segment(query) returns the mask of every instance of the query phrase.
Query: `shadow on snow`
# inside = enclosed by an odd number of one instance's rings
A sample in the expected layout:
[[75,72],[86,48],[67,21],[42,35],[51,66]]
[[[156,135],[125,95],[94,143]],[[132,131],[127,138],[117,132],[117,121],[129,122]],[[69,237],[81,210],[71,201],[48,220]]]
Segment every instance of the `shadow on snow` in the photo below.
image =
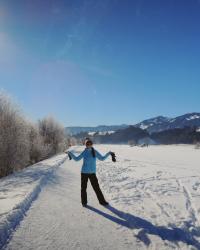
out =
[[98,209],[88,205],[87,208],[92,211],[120,225],[130,229],[142,229],[138,234],[136,237],[140,240],[146,245],[149,246],[151,242],[147,234],[149,234],[154,235],[159,237],[163,240],[167,240],[173,242],[177,244],[178,241],[197,247],[197,249],[200,249],[200,243],[195,239],[193,234],[186,230],[177,227],[169,228],[162,226],[157,226],[146,220],[128,213],[123,212],[111,206],[110,205],[106,207],[109,210],[114,214],[118,216],[118,217],[108,214]]

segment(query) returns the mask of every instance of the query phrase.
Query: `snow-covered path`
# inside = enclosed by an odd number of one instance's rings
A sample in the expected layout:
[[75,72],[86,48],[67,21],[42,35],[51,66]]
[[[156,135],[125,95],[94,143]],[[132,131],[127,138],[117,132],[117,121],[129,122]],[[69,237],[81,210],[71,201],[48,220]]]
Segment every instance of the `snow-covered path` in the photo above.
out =
[[6,249],[19,250],[28,250],[32,249],[37,250],[51,249],[53,250],[80,249],[84,250],[95,249],[132,249],[133,244],[127,241],[127,237],[132,238],[132,233],[122,232],[118,230],[120,221],[114,214],[107,209],[99,205],[92,189],[90,185],[88,185],[88,197],[91,207],[87,208],[82,208],[80,201],[80,170],[76,163],[67,161],[48,179],[46,186],[43,189],[38,198],[27,213],[27,215],[18,227]]
[[[26,216],[17,228],[5,249],[9,250],[68,249],[79,249],[83,250],[104,249],[114,250],[143,249],[179,249],[184,250],[191,249],[200,249],[200,176],[199,172],[200,152],[191,146],[154,146],[145,148],[122,146],[101,145],[96,147],[102,152],[109,150],[115,151],[118,157],[115,164],[109,159],[104,162],[99,162],[97,167],[100,184],[105,195],[111,206],[106,208],[99,205],[90,184],[88,186],[88,196],[89,208],[82,208],[80,201],[80,162],[67,161],[63,164],[51,175],[39,196],[33,203]],[[83,148],[76,147],[75,151],[80,152]]]

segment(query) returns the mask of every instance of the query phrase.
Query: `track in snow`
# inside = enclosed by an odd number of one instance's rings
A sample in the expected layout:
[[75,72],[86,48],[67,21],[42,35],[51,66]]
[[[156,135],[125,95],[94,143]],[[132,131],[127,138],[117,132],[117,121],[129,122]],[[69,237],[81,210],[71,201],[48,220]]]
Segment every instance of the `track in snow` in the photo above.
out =
[[[198,181],[198,177],[195,172],[192,177],[190,168],[187,172],[181,172],[183,168],[178,169],[178,165],[170,163],[170,168],[163,157],[162,161],[157,161],[155,155],[152,160],[147,157],[148,150],[156,150],[151,147],[142,151],[136,151],[141,149],[131,149],[124,146],[114,147],[113,145],[112,151],[116,151],[117,155],[122,154],[116,165],[109,160],[98,163],[98,173],[101,186],[107,198],[110,202],[112,206],[105,208],[99,205],[90,184],[88,185],[89,208],[81,208],[80,199],[80,164],[72,161],[66,161],[48,181],[38,198],[33,204],[27,215],[17,229],[8,245],[5,249],[9,250],[46,249],[77,249],[88,250],[99,249],[103,250],[132,249],[200,249],[198,222],[198,210],[197,203],[195,203],[194,195],[185,184],[190,179],[192,190],[197,193],[195,199],[198,198],[198,187],[196,188]],[[100,151],[107,146],[99,146]]]
[[[50,249],[54,250],[79,249],[85,250],[96,249],[138,249],[139,244],[137,240],[133,241],[132,231],[127,228],[128,223],[110,210],[99,205],[91,188],[88,184],[88,196],[91,206],[87,208],[82,208],[80,201],[80,178],[79,167],[75,163],[66,161],[48,181],[46,185],[36,201],[35,201],[24,219],[14,233],[10,241],[4,249],[15,250],[27,250],[31,249],[38,250]],[[125,227],[128,231],[121,231],[120,227]]]

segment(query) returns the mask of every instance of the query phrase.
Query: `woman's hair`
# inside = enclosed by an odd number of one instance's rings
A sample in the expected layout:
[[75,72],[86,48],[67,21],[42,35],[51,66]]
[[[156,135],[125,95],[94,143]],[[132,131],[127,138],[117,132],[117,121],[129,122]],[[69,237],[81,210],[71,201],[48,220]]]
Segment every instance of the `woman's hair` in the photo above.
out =
[[[88,139],[87,139],[85,143],[87,147],[87,144],[93,145],[93,144],[92,140]],[[95,158],[96,156],[95,151],[93,147],[91,147],[92,156]]]
[[95,159],[96,156],[94,148],[92,146],[92,155]]

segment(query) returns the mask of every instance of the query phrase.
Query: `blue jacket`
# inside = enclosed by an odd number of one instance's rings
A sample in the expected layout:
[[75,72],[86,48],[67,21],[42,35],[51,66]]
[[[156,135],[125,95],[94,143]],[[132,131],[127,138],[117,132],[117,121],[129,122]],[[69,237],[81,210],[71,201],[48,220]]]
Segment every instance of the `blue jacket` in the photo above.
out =
[[75,156],[72,152],[68,152],[71,157],[76,161],[83,159],[83,163],[81,171],[81,173],[96,173],[96,158],[102,161],[106,159],[110,154],[110,152],[109,152],[103,156],[96,150],[95,151],[95,157],[93,157],[91,150],[91,148],[87,149],[87,147],[79,156]]

